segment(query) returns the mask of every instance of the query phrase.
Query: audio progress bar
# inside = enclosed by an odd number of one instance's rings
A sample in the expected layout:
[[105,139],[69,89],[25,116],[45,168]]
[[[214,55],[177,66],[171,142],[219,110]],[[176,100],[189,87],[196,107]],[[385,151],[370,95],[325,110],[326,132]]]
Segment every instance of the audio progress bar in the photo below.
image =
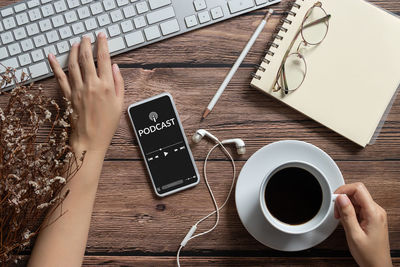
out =
[[146,154],[146,156],[154,153],[162,151],[162,150],[176,145],[179,144],[183,143],[183,141],[182,141],[166,146],[153,151]]

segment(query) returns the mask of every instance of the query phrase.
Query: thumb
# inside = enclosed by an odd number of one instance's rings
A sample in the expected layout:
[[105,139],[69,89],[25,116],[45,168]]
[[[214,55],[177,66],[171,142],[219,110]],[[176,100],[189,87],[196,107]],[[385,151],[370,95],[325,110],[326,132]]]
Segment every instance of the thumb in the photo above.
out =
[[347,195],[343,194],[337,197],[336,202],[336,207],[340,215],[340,219],[346,233],[346,236],[353,236],[362,232],[363,232],[361,228],[357,219],[355,209]]
[[117,64],[113,64],[112,66],[112,70],[114,82],[115,90],[117,97],[121,100],[121,104],[122,103],[124,96],[124,81],[121,73],[119,68]]

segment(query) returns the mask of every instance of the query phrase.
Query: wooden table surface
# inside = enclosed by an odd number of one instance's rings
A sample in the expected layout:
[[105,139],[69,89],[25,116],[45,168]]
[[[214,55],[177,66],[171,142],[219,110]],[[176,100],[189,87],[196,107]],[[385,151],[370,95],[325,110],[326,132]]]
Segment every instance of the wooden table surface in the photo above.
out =
[[[265,10],[257,11],[112,58],[122,69],[126,87],[125,107],[137,101],[168,90],[174,98],[186,133],[189,137],[199,128],[206,128],[222,139],[240,137],[246,142],[247,154],[236,158],[237,165],[240,169],[252,154],[263,146],[279,140],[294,139],[309,142],[323,149],[337,162],[347,183],[364,182],[374,198],[388,212],[391,250],[395,265],[400,265],[400,97],[396,100],[376,143],[363,149],[319,124],[250,87],[250,74],[263,55],[266,43],[271,40],[272,33],[287,9],[289,1],[285,1],[272,7],[277,11],[258,39],[211,114],[205,121],[200,122],[201,114],[263,16]],[[126,113],[121,117],[119,128],[107,153],[98,190],[84,262],[84,266],[104,265],[109,266],[175,266],[175,257],[178,246],[193,223],[214,209],[203,180],[193,189],[160,199],[155,196]],[[288,253],[273,250],[258,243],[245,229],[238,218],[233,196],[221,215],[221,221],[215,232],[188,243],[182,254],[181,266],[253,266],[276,265],[286,266],[315,265],[322,266],[355,265],[347,247],[344,232],[341,226],[326,240],[317,246],[302,252]],[[229,163],[220,152],[213,154],[209,167],[209,178],[219,203],[225,199],[231,180],[231,168]],[[204,158],[212,143],[203,142],[192,149],[198,168],[202,171]],[[396,0],[374,0],[373,3],[400,16],[400,2]],[[54,80],[50,78],[41,82],[50,96],[61,97]],[[16,1],[0,0],[0,7]],[[200,230],[210,226],[211,222],[204,225]]]

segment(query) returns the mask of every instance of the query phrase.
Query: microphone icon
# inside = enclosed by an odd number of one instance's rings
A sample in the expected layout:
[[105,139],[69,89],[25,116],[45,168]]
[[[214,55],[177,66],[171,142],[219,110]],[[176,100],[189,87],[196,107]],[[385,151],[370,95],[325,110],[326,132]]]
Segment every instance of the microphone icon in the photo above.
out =
[[155,122],[156,122],[156,121],[158,118],[158,114],[155,112],[150,112],[149,117],[149,119]]

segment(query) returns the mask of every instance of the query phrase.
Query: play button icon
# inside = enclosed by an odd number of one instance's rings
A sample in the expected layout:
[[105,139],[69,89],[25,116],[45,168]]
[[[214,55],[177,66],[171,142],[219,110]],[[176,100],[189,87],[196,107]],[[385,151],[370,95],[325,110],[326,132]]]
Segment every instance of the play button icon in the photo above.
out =
[[164,152],[164,156],[167,156],[168,154],[168,152]]

